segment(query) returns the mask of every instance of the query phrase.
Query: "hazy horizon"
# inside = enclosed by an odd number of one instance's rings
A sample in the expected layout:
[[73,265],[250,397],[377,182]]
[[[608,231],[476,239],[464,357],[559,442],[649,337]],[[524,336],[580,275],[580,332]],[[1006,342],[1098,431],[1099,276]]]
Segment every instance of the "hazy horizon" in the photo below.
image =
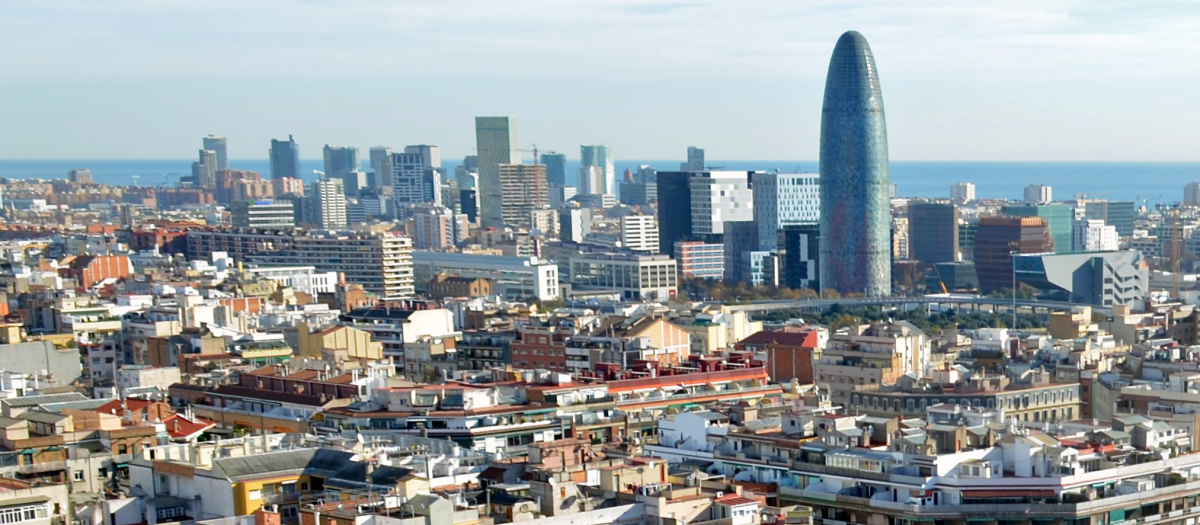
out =
[[1200,113],[1195,93],[1200,76],[1200,1],[1184,0],[1151,3],[1089,2],[1075,0],[901,3],[870,0],[848,7],[839,2],[672,2],[584,0],[567,4],[539,0],[511,3],[471,0],[448,5],[437,1],[243,2],[220,0],[183,4],[16,0],[0,21],[0,51],[7,58],[0,98],[0,159],[191,159],[208,133],[228,136],[230,159],[265,158],[270,139],[294,134],[306,159],[325,145],[350,146],[438,144],[448,159],[468,154],[474,146],[474,116],[514,116],[522,149],[559,150],[577,159],[579,144],[608,143],[618,159],[674,159],[692,145],[705,148],[710,158],[732,160],[816,158],[825,74],[834,44],[843,31],[863,32],[877,59],[887,115],[890,157],[905,161],[1200,162],[1196,126]]

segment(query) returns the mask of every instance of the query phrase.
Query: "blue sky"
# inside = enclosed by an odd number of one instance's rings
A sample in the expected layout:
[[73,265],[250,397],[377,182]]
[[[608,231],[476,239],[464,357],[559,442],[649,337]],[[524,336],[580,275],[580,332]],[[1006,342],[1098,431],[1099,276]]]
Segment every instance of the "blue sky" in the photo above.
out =
[[521,144],[578,155],[578,144],[607,142],[624,159],[679,159],[689,144],[704,147],[712,159],[816,159],[825,68],[836,39],[846,29],[860,30],[872,45],[881,72],[893,160],[1072,160],[1200,161],[1200,1],[1149,2],[1065,1],[723,1],[673,2],[581,0],[295,1],[95,1],[9,0],[0,27],[0,158],[191,158],[206,133],[228,135],[231,158],[265,158],[270,138],[295,134],[304,158],[319,158],[321,144],[360,146],[430,143],[441,145],[447,159],[472,153],[474,115],[515,116]]

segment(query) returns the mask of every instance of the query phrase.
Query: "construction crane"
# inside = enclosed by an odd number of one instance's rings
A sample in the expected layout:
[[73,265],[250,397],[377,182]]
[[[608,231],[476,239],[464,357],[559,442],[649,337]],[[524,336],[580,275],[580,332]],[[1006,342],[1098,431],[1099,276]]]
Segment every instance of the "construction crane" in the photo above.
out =
[[170,177],[178,177],[178,173],[173,172],[171,173],[166,173],[162,174],[164,180],[163,187],[170,187]]
[[532,149],[519,149],[517,150],[523,153],[529,152],[533,152],[534,161],[534,166],[539,165],[540,161],[540,158],[538,154],[538,149],[536,144],[532,144]]

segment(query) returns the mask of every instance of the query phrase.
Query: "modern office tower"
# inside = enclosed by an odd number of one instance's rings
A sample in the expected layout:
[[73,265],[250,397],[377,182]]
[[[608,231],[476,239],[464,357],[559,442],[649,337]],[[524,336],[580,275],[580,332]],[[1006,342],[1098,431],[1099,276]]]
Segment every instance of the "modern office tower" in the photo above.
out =
[[657,171],[648,165],[640,165],[635,175],[634,182],[651,183],[657,183]]
[[1061,204],[1027,205],[1004,206],[1001,211],[1006,215],[1017,217],[1042,217],[1047,223],[1054,245],[1053,251],[1060,253],[1071,253],[1073,249],[1072,231],[1074,222],[1074,210],[1069,206]]
[[595,195],[604,194],[604,175],[602,167],[592,166],[579,166],[577,173],[577,178],[576,189],[578,195]]
[[628,215],[621,218],[621,242],[623,247],[634,251],[659,252],[659,236],[656,216],[651,215]]
[[576,196],[577,192],[576,188],[571,186],[561,186],[550,184],[550,206],[553,208],[559,208],[563,206],[574,197]]
[[947,203],[913,203],[908,204],[909,254],[910,258],[929,265],[942,262],[954,262],[959,260],[959,213],[955,205]]
[[468,221],[474,224],[480,219],[479,212],[479,203],[477,189],[463,189],[459,190],[459,211],[468,216]]
[[1183,204],[1189,206],[1200,206],[1200,182],[1191,182],[1185,186]]
[[692,146],[689,146],[687,152],[687,161],[681,164],[680,171],[704,171],[705,163],[705,153],[703,149]]
[[864,294],[869,297],[888,296],[891,290],[890,215],[888,155],[884,105],[875,61],[867,41],[859,32],[850,31],[843,34],[837,42],[828,69],[822,114],[820,147],[821,261],[819,265],[821,285],[843,294]]
[[950,190],[950,196],[951,200],[957,203],[961,203],[973,201],[976,199],[976,189],[974,184],[969,182],[959,182],[951,185]]
[[653,182],[635,182],[622,182],[620,185],[620,195],[619,202],[629,206],[637,206],[646,205],[657,200],[657,184]]
[[310,191],[306,199],[309,205],[304,217],[318,229],[329,230],[347,229],[346,201],[341,179],[326,178],[312,183]]
[[751,283],[751,260],[759,244],[758,234],[759,230],[758,225],[751,221],[725,222],[723,240],[725,257],[724,272],[724,280],[731,283],[746,282]]
[[283,141],[272,139],[269,154],[271,173],[272,180],[285,177],[290,178],[302,179],[299,157],[298,145],[290,134],[287,141]]
[[415,232],[413,236],[415,250],[442,250],[452,248],[461,242],[465,241],[468,231],[468,224],[467,217],[463,214],[455,214],[452,210],[442,207],[421,206],[416,209],[413,215]]
[[1073,251],[1080,252],[1114,251],[1119,249],[1119,236],[1115,228],[1110,225],[1106,225],[1104,221],[1095,219],[1086,219],[1074,222],[1073,231]]
[[545,153],[540,155],[540,162],[546,166],[547,175],[547,179],[551,185],[562,186],[568,185],[566,174],[566,155],[561,153],[555,153]]
[[889,199],[894,199],[898,198],[898,187],[896,183],[890,183],[888,186],[888,195]]
[[520,164],[521,160],[515,125],[515,121],[509,117],[476,117],[477,156],[479,180],[478,196],[481,226],[502,228],[505,224],[504,213],[504,196],[500,176],[500,165],[511,165]]
[[[271,251],[258,251],[246,257],[248,261],[263,267],[281,267],[314,266],[317,272],[336,272],[344,275],[347,284],[361,284],[365,291],[377,294],[380,300],[388,301],[409,298],[415,294],[413,275],[413,254],[412,241],[409,237],[387,233],[382,234],[342,233],[311,233],[307,235],[289,235],[287,247]],[[344,198],[338,187],[337,197]],[[334,179],[331,183],[341,182]]]
[[678,265],[681,278],[697,278],[723,280],[725,275],[725,262],[724,245],[717,243],[707,243],[699,241],[680,241],[675,243],[673,253]]
[[202,139],[204,150],[214,151],[216,154],[216,170],[221,171],[228,170],[227,145],[226,138],[222,136],[218,136],[211,134]]
[[327,144],[323,147],[324,169],[326,177],[341,179],[347,196],[356,196],[366,183],[365,176],[359,169],[358,149],[354,147],[332,147]]
[[392,154],[393,150],[387,147],[380,146],[370,147],[369,154],[369,160],[372,171],[372,174],[368,181],[368,185],[373,188],[377,188],[390,186],[389,182],[384,174],[384,167],[383,165],[384,159]]
[[1024,202],[1031,204],[1045,204],[1053,201],[1052,194],[1052,187],[1048,185],[1034,184],[1024,187]]
[[753,198],[754,220],[759,228],[757,236],[759,244],[754,249],[760,251],[772,251],[778,248],[778,230],[787,225],[818,223],[820,215],[820,183],[818,174],[753,173]]
[[582,243],[587,236],[591,233],[591,209],[578,207],[573,207],[559,210],[559,240],[565,242],[569,242]]
[[355,224],[361,224],[366,222],[366,212],[364,206],[360,203],[358,198],[350,197],[346,197],[346,218],[348,227]]
[[295,228],[295,216],[292,202],[284,200],[276,201],[263,201],[241,200],[233,203],[231,211],[231,218],[232,226],[236,228],[283,229],[289,230]]
[[74,183],[81,185],[86,184],[93,184],[93,176],[89,169],[72,169],[68,171],[68,181]]
[[1103,220],[1107,224],[1114,226],[1121,237],[1129,237],[1133,235],[1134,223],[1137,216],[1136,203],[1128,201],[1102,201],[1090,201],[1085,204],[1085,218]]
[[1014,276],[1013,254],[1041,254],[1053,252],[1053,241],[1046,221],[1043,217],[1031,216],[1029,217],[985,217],[980,219],[974,242],[974,260],[980,284],[980,292],[985,294],[1004,289],[1012,289]]
[[615,195],[616,190],[615,169],[614,162],[611,149],[606,145],[593,145],[589,146],[581,146],[581,166],[586,167],[599,167],[602,171],[602,187],[598,188],[593,188],[592,192],[579,192],[584,193]]
[[820,226],[816,223],[809,224],[786,225],[782,228],[783,246],[783,280],[784,286],[794,289],[811,289],[819,293],[822,289],[819,280]]
[[415,205],[429,203],[441,205],[440,178],[437,172],[427,164],[429,160],[423,153],[407,153],[393,153],[384,158],[381,169],[384,176],[384,183],[392,188],[392,197],[398,216],[405,217],[408,213],[407,208]]
[[420,154],[425,161],[426,166],[435,169],[441,169],[441,161],[440,148],[435,145],[410,145],[405,147],[405,153],[412,154]]
[[751,179],[755,172],[739,171],[708,171],[704,172],[658,172],[657,177],[658,195],[670,195],[671,198],[659,199],[659,212],[660,250],[672,250],[677,241],[700,241],[722,244],[723,223],[728,222],[754,220]]
[[530,228],[530,211],[549,207],[549,188],[546,182],[544,165],[502,164],[498,166],[501,186],[501,218],[504,224]]
[[216,152],[209,150],[199,150],[199,161],[192,164],[192,176],[194,184],[198,187],[203,188],[216,188],[216,167],[217,161]]
[[379,189],[368,189],[361,192],[359,198],[359,202],[363,207],[363,211],[367,218],[384,218],[390,216],[389,200],[387,196],[383,195],[383,191]]

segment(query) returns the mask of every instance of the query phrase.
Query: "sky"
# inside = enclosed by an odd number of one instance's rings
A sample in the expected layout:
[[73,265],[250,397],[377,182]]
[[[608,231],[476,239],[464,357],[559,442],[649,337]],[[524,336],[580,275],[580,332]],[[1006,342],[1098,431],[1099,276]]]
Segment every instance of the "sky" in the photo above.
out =
[[474,153],[474,115],[514,116],[522,148],[560,151],[578,159],[580,144],[608,144],[619,159],[682,159],[689,144],[705,148],[708,158],[721,160],[816,159],[825,73],[836,38],[847,29],[864,33],[875,54],[884,96],[892,160],[1200,161],[1200,0],[1156,1],[1043,0],[801,1],[418,0],[257,0],[165,2],[157,0],[6,0],[0,23],[0,159],[191,158],[204,134],[227,135],[230,158],[265,158],[270,139],[294,135],[305,158],[320,158],[322,145],[352,146],[438,144],[447,160]]

